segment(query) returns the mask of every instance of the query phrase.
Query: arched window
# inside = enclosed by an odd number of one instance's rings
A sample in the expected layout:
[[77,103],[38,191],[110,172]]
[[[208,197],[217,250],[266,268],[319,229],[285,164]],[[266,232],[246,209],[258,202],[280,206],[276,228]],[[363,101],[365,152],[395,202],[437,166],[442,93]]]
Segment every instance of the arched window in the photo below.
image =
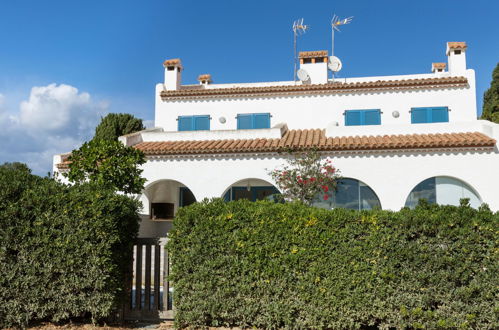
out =
[[275,195],[280,194],[279,190],[273,186],[273,185],[266,181],[258,179],[245,179],[237,182],[230,186],[226,191],[223,196],[225,201],[229,201],[243,199],[247,199],[251,201],[264,200],[264,199],[275,200]]
[[328,197],[325,201],[324,194],[318,195],[316,200],[313,204],[314,206],[328,209],[337,208],[344,208],[358,210],[369,210],[375,208],[381,208],[381,204],[378,197],[372,189],[364,183],[358,180],[349,178],[344,178],[338,181],[337,190],[328,192]]
[[481,203],[480,197],[478,195],[471,187],[462,181],[454,178],[446,177],[433,177],[423,181],[414,187],[407,197],[405,205],[407,207],[414,208],[418,203],[420,199],[425,199],[430,203],[435,203],[443,205],[459,205],[462,198],[469,198],[471,207],[477,208]]

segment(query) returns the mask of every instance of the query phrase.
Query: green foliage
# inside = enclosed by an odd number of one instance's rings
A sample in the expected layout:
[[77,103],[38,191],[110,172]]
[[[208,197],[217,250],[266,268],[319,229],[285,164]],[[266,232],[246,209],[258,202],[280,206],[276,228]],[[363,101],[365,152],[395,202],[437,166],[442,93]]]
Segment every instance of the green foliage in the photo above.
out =
[[64,174],[70,181],[76,183],[91,182],[114,190],[123,192],[128,194],[133,193],[140,193],[144,187],[145,179],[141,177],[142,170],[138,167],[146,162],[144,154],[140,150],[124,146],[120,141],[96,140],[84,143],[78,150],[73,150],[69,159],[70,163],[68,172]]
[[14,170],[18,170],[23,171],[29,173],[31,173],[31,170],[26,164],[18,162],[14,162],[10,163],[11,162],[5,162],[4,164],[0,165],[0,168],[5,168]]
[[490,87],[484,94],[482,114],[481,119],[484,119],[492,121],[499,124],[499,63],[498,63],[492,74],[492,79]]
[[494,214],[485,205],[477,211],[465,204],[459,207],[422,204],[413,210],[405,208],[398,212],[380,211],[327,210],[308,207],[300,203],[278,204],[267,202],[252,203],[244,200],[226,203],[219,199],[195,204],[179,210],[168,248],[172,257],[172,283],[175,288],[176,325],[181,327],[234,326],[263,328],[316,329],[349,329],[372,326],[382,328],[412,329],[417,328],[436,329],[461,328],[486,329],[499,328],[499,270],[498,213]]
[[122,289],[132,250],[132,245],[138,230],[138,202],[127,197],[91,184],[67,186],[52,179],[31,175],[28,171],[1,166],[0,174],[0,327],[25,327],[30,321],[39,320],[58,321],[74,317],[90,317],[95,320],[111,315],[119,305],[123,294]]
[[141,119],[139,119],[130,114],[125,114],[121,113],[117,114],[111,113],[104,117],[96,128],[95,133],[94,140],[100,140],[117,141],[119,137],[128,134],[140,131],[145,129]]
[[328,191],[336,188],[339,177],[338,172],[329,159],[323,160],[317,151],[308,151],[310,152],[293,154],[293,158],[289,159],[286,165],[281,169],[275,169],[269,173],[272,177],[281,191],[284,198],[290,201],[299,201],[310,206],[314,200],[319,196],[325,200],[329,198]]

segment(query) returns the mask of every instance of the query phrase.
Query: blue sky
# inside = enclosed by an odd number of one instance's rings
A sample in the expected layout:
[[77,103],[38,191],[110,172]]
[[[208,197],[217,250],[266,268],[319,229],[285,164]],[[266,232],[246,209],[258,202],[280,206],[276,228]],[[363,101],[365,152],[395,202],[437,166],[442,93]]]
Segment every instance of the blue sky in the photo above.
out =
[[497,21],[499,0],[427,0],[271,1],[228,1],[157,0],[137,1],[94,0],[52,1],[0,1],[0,161],[26,161],[38,175],[51,170],[51,155],[71,150],[90,137],[101,116],[109,112],[127,112],[150,121],[154,114],[154,85],[163,79],[163,59],[181,57],[184,66],[183,83],[195,83],[197,75],[209,72],[217,83],[290,80],[293,74],[292,21],[302,16],[311,27],[310,31],[299,39],[299,50],[330,49],[330,19],[333,13],[343,16],[354,16],[353,22],[336,35],[335,54],[343,60],[342,77],[422,73],[430,71],[431,62],[446,62],[445,41],[466,41],[468,45],[467,59],[468,67],[475,69],[477,77],[477,104],[480,112],[483,92],[489,87],[492,70],[499,61],[499,25]]

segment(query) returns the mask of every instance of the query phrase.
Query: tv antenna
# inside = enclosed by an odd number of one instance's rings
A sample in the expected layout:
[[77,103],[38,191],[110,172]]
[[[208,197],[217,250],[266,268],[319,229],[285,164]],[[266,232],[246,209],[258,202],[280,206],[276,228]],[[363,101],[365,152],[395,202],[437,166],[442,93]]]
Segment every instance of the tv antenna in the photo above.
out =
[[337,15],[333,14],[333,17],[331,21],[332,33],[332,47],[331,56],[334,56],[334,34],[335,30],[339,32],[340,32],[339,27],[339,26],[348,24],[352,21],[353,17],[353,16],[342,19],[340,19]]
[[294,37],[294,76],[293,78],[296,83],[297,71],[297,59],[298,61],[297,52],[297,37],[300,35],[304,34],[309,28],[309,26],[303,24],[304,19],[303,18],[296,20],[293,23],[293,28],[292,26]]

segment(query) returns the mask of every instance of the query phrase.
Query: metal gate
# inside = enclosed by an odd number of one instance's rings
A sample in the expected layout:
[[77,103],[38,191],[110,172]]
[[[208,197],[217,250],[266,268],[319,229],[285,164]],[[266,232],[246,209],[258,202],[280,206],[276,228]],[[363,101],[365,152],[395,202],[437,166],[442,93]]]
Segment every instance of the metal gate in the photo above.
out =
[[139,238],[134,248],[133,255],[133,269],[131,278],[128,282],[127,289],[127,302],[124,308],[124,320],[141,320],[156,321],[168,319],[173,319],[173,312],[172,289],[169,284],[168,279],[170,264],[168,254],[165,248],[167,239],[149,238]]

